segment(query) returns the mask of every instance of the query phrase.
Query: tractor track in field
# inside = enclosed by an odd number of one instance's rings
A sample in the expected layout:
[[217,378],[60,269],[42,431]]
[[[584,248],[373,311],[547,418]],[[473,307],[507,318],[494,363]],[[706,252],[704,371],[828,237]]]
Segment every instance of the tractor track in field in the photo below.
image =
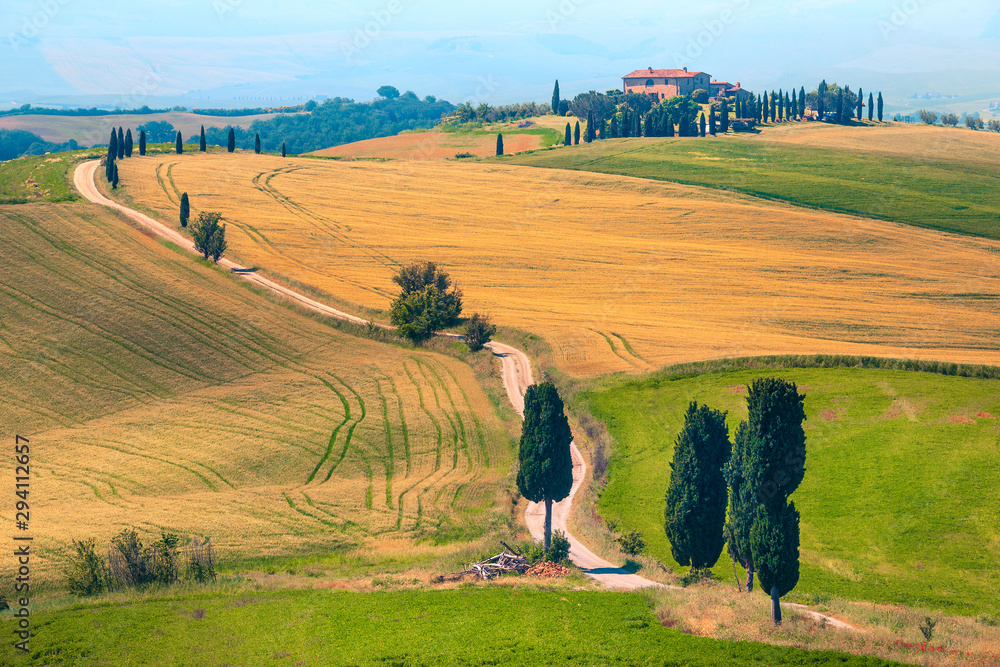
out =
[[[636,589],[665,586],[659,583],[629,572],[601,558],[588,549],[568,531],[567,525],[574,497],[586,477],[586,462],[574,441],[571,446],[573,464],[573,486],[567,498],[553,505],[552,529],[564,531],[570,542],[570,560],[590,577],[609,588],[624,589]],[[193,253],[198,254],[190,240],[166,225],[146,215],[108,199],[98,189],[94,180],[100,161],[94,160],[79,164],[74,173],[74,185],[84,198],[93,203],[115,209],[160,236]],[[504,386],[508,397],[516,411],[523,416],[525,390],[533,383],[530,361],[525,353],[509,345],[494,341],[487,345],[491,352],[500,359]],[[220,259],[218,263],[241,277],[321,314],[354,323],[368,325],[368,320],[333,308],[268,279],[250,272],[247,268],[226,259]],[[544,528],[544,504],[528,503],[524,517],[532,538],[541,540]],[[785,604],[835,627],[858,631],[859,629],[838,619],[832,618],[798,605]],[[399,508],[401,516],[402,498],[412,487],[399,496]]]

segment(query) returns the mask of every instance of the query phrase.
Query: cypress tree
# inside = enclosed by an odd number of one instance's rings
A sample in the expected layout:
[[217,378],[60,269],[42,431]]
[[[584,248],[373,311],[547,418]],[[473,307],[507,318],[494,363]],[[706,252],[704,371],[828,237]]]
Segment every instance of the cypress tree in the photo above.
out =
[[586,128],[585,139],[586,143],[591,143],[594,139],[594,119],[592,111],[588,111],[587,125]]
[[797,99],[797,95],[796,91],[792,88],[791,95],[791,114],[793,118],[797,116],[798,106]]
[[180,131],[178,131],[176,137],[175,150],[177,154],[183,154],[183,148],[182,135]]
[[498,133],[496,141],[496,155],[501,157],[504,153],[504,150],[502,133]]
[[768,96],[766,93],[763,95],[762,110],[762,116],[763,122],[767,123],[769,116]]
[[570,146],[572,143],[571,128],[569,123],[567,122],[565,127],[564,144],[566,146]]
[[721,131],[724,135],[729,129],[729,114],[728,99],[724,97],[722,98],[720,126]]
[[717,122],[716,117],[716,109],[714,105],[710,106],[709,125],[709,132],[712,136],[716,136],[717,130],[716,126]]
[[282,142],[281,153],[281,157],[285,158],[287,153],[286,150],[286,146],[285,142]]
[[115,163],[116,159],[115,155],[107,155],[105,164],[106,168],[106,180],[110,183],[112,182],[114,177],[115,171]]
[[771,98],[770,109],[770,119],[772,123],[777,121],[777,106],[778,100],[775,92],[773,90],[770,94]]
[[261,143],[259,133],[257,133],[255,137],[255,141],[254,148],[255,154],[260,154],[261,150]]
[[117,159],[123,159],[125,154],[125,146],[124,133],[123,128],[119,127],[118,131],[116,149],[117,147]]
[[634,119],[633,136],[637,137],[642,136],[642,117],[637,109],[634,115]]
[[560,99],[559,84],[557,78],[555,82],[551,100],[552,112],[553,114],[558,115],[559,105]]
[[820,121],[824,120],[825,108],[825,99],[827,92],[827,85],[824,78],[819,85],[817,93],[817,106],[818,118]]
[[707,124],[706,119],[704,112],[702,112],[700,116],[700,136],[705,138],[706,134],[706,128]]
[[806,95],[804,90],[804,86],[801,86],[799,93],[799,98],[798,115],[800,119],[805,118],[805,113]]
[[132,157],[134,145],[133,142],[133,137],[130,129],[126,132],[125,139],[125,157]]
[[859,87],[857,98],[856,111],[855,117],[860,121],[862,119],[863,107],[863,89]]
[[119,174],[117,165],[117,161],[112,161],[111,165],[112,171],[112,188],[117,189],[119,182]]
[[750,385],[747,398],[748,418],[738,427],[731,457],[725,468],[725,475],[730,487],[730,504],[725,532],[733,557],[744,562],[748,569],[748,579],[751,586],[754,566],[763,587],[771,593],[773,621],[780,624],[780,598],[794,587],[798,579],[798,514],[787,498],[801,483],[805,470],[806,440],[802,424],[805,417],[803,399],[794,383],[777,378],[759,378]]
[[574,132],[574,145],[578,145],[580,142],[581,133],[579,121],[577,120],[575,125]]
[[599,139],[604,140],[607,134],[607,121],[602,120],[599,125],[598,129],[599,133]]
[[779,89],[777,96],[778,105],[777,116],[777,120],[784,120],[784,93]]
[[184,192],[181,197],[179,216],[180,224],[182,228],[186,227],[190,216],[190,207],[188,194]]
[[873,120],[874,112],[874,101],[872,93],[870,91],[868,99],[868,119],[870,122]]
[[723,530],[728,502],[728,491],[723,469],[731,454],[731,446],[724,413],[693,401],[689,405],[682,429],[676,440],[668,489],[666,494],[665,529],[674,559],[682,566],[690,566],[693,571],[711,568],[716,564],[724,546]]
[[794,107],[791,98],[787,92],[785,94],[785,120],[792,120],[794,117]]
[[528,500],[534,502],[545,502],[544,546],[547,551],[551,544],[551,504],[561,500],[569,494],[573,483],[572,471],[573,467],[570,447],[572,437],[562,402],[555,387],[550,382],[529,386],[524,398],[524,417],[519,452],[519,468],[516,479],[519,492]]
[[883,122],[883,99],[881,91],[880,92],[877,101],[878,108],[877,109],[877,113],[879,122]]
[[118,154],[117,143],[118,143],[116,130],[112,129],[111,132],[111,136],[109,142],[109,146],[108,150],[107,157],[112,160],[116,159]]
[[140,130],[139,139],[139,152],[140,156],[146,156],[146,137],[145,130]]
[[619,124],[619,136],[622,138],[628,138],[630,135],[631,123],[631,119],[629,115],[629,109],[626,105],[622,110],[622,118]]
[[227,141],[227,151],[232,154],[235,150],[235,132],[232,126],[229,130]]
[[610,121],[609,131],[611,138],[618,138],[618,124],[617,115],[613,115]]
[[199,148],[200,152],[207,152],[207,145],[204,126],[202,124],[200,134],[200,141]]
[[845,122],[844,111],[844,87],[838,89],[838,93],[836,111],[836,118],[838,123],[842,123]]
[[675,137],[675,132],[673,118],[669,114],[665,114],[665,137]]

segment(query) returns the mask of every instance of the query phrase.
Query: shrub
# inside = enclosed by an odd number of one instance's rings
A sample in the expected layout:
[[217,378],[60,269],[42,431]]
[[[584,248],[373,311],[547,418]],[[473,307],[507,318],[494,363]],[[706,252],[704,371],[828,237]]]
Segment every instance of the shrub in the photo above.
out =
[[108,571],[104,561],[96,552],[96,543],[94,539],[79,541],[73,540],[74,553],[69,557],[69,566],[66,573],[70,593],[81,596],[99,595],[105,588]]
[[707,104],[709,101],[709,94],[707,90],[701,89],[695,89],[691,94],[691,99],[695,102],[701,104]]
[[545,553],[545,560],[555,563],[561,563],[567,560],[569,555],[570,545],[568,538],[562,531],[553,531],[551,538],[550,548]]
[[178,577],[178,553],[179,537],[175,534],[161,531],[161,539],[154,543],[152,551],[153,559],[153,579],[159,583],[167,585],[176,581]]
[[489,317],[475,312],[465,328],[465,339],[470,351],[477,352],[483,349],[485,345],[491,341],[492,336],[496,334],[497,327],[492,324]]
[[456,153],[454,157],[458,159],[470,158],[475,157],[473,153],[465,151],[466,152],[460,152]]
[[110,576],[115,588],[140,587],[152,582],[155,578],[152,563],[152,554],[149,548],[145,548],[135,529],[125,529],[112,539],[112,550],[109,556],[109,564]]
[[188,567],[188,573],[190,578],[199,583],[204,583],[210,580],[214,581],[216,576],[214,566],[214,556],[211,543],[207,538],[205,542],[199,544],[196,537],[192,544],[189,552]]
[[631,555],[636,555],[642,553],[646,545],[640,533],[634,529],[617,537],[616,540],[621,550],[625,553]]

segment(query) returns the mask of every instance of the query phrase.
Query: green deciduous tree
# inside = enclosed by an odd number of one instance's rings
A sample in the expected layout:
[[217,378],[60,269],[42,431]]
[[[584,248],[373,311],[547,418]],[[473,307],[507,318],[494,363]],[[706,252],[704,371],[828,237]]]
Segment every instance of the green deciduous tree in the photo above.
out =
[[731,454],[731,446],[724,413],[692,401],[689,405],[681,432],[676,440],[668,490],[666,495],[665,530],[675,560],[682,566],[690,565],[693,571],[711,568],[717,562],[724,545],[723,527],[725,522],[728,499],[728,491],[723,469]]
[[207,144],[206,140],[205,129],[203,125],[201,126],[200,135],[199,148],[200,152],[207,152]]
[[395,99],[400,97],[400,94],[397,88],[389,85],[383,85],[377,89],[377,94],[381,97],[385,99]]
[[496,155],[501,157],[504,153],[504,149],[502,133],[498,133],[496,141]]
[[182,194],[181,198],[179,214],[179,221],[182,228],[187,226],[190,215],[190,206],[188,194],[186,192]]
[[920,109],[918,113],[920,120],[927,124],[931,125],[936,123],[938,119],[937,113],[927,110]]
[[144,130],[140,130],[139,135],[139,156],[146,156],[146,135]]
[[401,336],[415,343],[429,339],[437,331],[455,324],[461,312],[462,304],[462,293],[457,287],[453,288],[448,274],[439,270],[433,261],[405,266],[393,277],[393,281],[401,288],[401,292],[391,305],[391,321]]
[[517,475],[517,485],[522,496],[533,502],[544,502],[545,509],[544,548],[549,550],[551,542],[551,524],[552,504],[561,500],[569,494],[573,483],[571,445],[572,437],[562,402],[555,387],[550,382],[528,386],[524,401],[524,420],[519,452],[519,469]]
[[228,133],[227,144],[227,151],[232,154],[235,150],[236,139],[235,138],[235,132],[234,128],[230,128]]
[[222,219],[221,214],[214,212],[201,212],[191,227],[193,241],[196,249],[203,254],[204,259],[211,257],[216,263],[227,248],[225,236],[226,225],[220,223]]
[[489,317],[478,313],[474,313],[465,327],[465,341],[471,352],[477,352],[483,349],[496,333],[497,327],[493,325]]

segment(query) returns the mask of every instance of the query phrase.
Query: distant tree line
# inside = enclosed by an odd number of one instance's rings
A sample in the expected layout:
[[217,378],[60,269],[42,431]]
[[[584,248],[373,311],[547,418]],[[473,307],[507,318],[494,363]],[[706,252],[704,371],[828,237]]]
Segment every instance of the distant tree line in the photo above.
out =
[[78,150],[80,146],[76,141],[72,139],[65,143],[59,144],[47,141],[35,134],[24,130],[14,130],[0,129],[0,161],[13,159],[26,155],[42,155],[48,152],[58,152]]

